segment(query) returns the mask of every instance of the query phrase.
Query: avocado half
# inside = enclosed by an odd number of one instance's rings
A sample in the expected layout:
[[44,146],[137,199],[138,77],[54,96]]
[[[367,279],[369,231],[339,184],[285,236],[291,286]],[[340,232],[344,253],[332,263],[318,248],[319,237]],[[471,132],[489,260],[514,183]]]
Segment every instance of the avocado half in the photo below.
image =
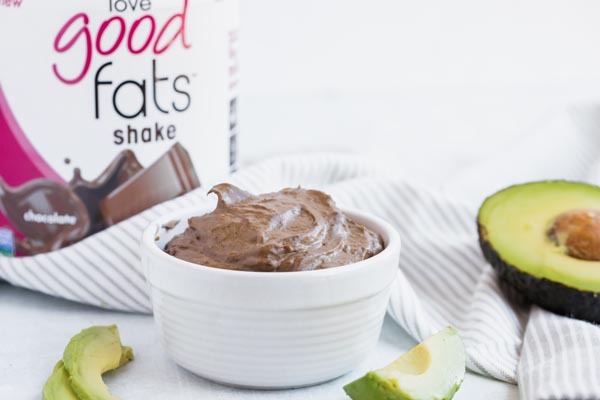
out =
[[502,279],[515,288],[531,302],[556,313],[600,324],[600,187],[583,183],[564,181],[541,181],[511,186],[496,193],[486,199],[480,208],[477,219],[480,245],[484,255]]

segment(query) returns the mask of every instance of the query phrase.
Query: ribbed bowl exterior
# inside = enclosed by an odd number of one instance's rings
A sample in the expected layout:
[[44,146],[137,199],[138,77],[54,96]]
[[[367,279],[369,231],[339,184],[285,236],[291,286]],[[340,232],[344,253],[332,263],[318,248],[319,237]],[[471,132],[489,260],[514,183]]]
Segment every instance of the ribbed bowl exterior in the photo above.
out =
[[[223,270],[189,263],[166,254],[162,249],[169,239],[187,227],[187,217],[202,213],[198,210],[189,211],[166,216],[146,229],[142,239],[142,261],[150,291],[155,319],[164,346],[167,352],[179,365],[207,379],[235,386],[257,388],[288,388],[306,386],[330,380],[346,373],[358,365],[375,345],[379,337],[390,294],[390,288],[397,274],[401,245],[397,232],[383,220],[354,211],[345,211],[354,219],[381,234],[385,247],[382,252],[368,259],[349,265],[313,271],[267,273]],[[163,225],[170,220],[181,220],[177,228],[165,229]]]
[[196,374],[207,379],[235,386],[257,388],[285,388],[306,386],[330,380],[348,372],[364,359],[377,343],[389,297],[389,287],[373,296],[350,303],[325,308],[270,311],[262,310],[224,308],[217,305],[203,304],[176,297],[152,287],[152,295],[155,319],[165,348],[176,363]]

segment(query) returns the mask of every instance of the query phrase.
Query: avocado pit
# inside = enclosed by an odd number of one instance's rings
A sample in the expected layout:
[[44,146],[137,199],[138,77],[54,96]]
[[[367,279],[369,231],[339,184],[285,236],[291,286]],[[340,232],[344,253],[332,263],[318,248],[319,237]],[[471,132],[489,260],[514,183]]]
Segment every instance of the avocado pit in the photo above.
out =
[[566,249],[567,255],[576,258],[589,261],[600,261],[600,210],[590,209],[575,210],[567,211],[555,218],[547,232],[548,238],[555,244]]

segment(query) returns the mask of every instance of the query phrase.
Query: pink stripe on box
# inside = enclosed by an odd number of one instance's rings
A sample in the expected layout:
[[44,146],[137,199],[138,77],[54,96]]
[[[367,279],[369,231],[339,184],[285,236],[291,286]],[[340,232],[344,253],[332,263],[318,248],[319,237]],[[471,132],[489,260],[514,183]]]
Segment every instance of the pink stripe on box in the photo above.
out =
[[[29,141],[18,123],[9,106],[8,102],[0,84],[0,175],[6,183],[12,186],[19,186],[33,179],[45,177],[60,182],[65,182],[42,158]],[[11,227],[18,237],[22,237],[22,235],[16,231],[8,219],[0,212],[0,227],[6,226]]]
[[27,138],[17,121],[10,108],[0,83],[0,141],[1,145],[0,170],[0,175],[9,185],[14,186],[21,185],[33,179],[44,177],[61,182],[65,182],[46,162],[36,150]]

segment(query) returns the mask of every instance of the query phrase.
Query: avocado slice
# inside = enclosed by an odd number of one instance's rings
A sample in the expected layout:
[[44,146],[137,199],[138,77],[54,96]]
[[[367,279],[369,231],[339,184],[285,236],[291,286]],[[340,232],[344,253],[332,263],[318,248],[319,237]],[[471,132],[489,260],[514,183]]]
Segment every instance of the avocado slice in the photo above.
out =
[[578,182],[562,181],[542,181],[511,186],[492,195],[485,200],[478,213],[479,240],[483,254],[497,272],[500,278],[518,290],[529,301],[554,312],[600,324],[600,187]]
[[72,338],[66,348],[63,355],[64,366],[69,376],[70,385],[79,399],[84,400],[115,400],[116,398],[110,394],[107,387],[102,379],[102,374],[110,370],[120,367],[133,359],[133,349],[121,345],[118,329],[115,325],[111,326],[96,326],[83,330]]
[[45,383],[43,391],[43,400],[78,400],[78,398],[72,389],[69,381],[69,377],[68,373],[64,367],[63,361],[61,359],[55,366],[52,374]]
[[363,377],[345,386],[343,390],[354,400],[450,400],[459,388],[464,378],[466,361],[466,356],[463,344],[456,330],[451,327],[447,327],[418,345],[384,368],[368,373]]

